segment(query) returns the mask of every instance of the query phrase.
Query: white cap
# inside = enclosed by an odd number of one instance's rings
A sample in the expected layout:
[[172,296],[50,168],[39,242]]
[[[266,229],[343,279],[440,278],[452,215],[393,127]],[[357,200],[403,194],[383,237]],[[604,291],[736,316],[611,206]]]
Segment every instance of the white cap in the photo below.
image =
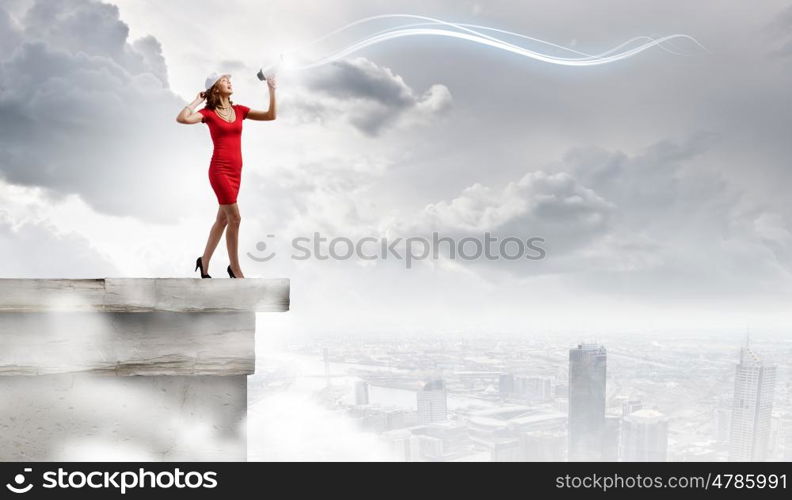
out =
[[230,78],[232,74],[226,73],[218,73],[214,72],[207,76],[205,83],[205,89],[208,90],[219,80],[223,77],[226,76]]

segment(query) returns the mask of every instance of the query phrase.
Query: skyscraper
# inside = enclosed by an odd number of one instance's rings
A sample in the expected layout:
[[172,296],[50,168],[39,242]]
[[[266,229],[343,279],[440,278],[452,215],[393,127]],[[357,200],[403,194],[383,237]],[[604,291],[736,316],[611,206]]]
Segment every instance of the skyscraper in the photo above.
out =
[[771,426],[771,417],[775,384],[776,368],[765,363],[747,346],[741,349],[739,363],[736,368],[734,396],[732,404],[732,410],[729,455],[729,461],[763,461],[767,459]]
[[713,413],[714,420],[713,425],[714,434],[713,436],[718,443],[728,445],[730,438],[731,424],[731,420],[733,403],[731,398],[721,398]]
[[620,456],[623,461],[638,462],[665,462],[667,457],[668,431],[668,420],[662,413],[650,409],[641,409],[631,413],[623,418],[621,425]]
[[419,423],[423,424],[446,421],[447,417],[447,395],[443,380],[435,380],[426,384],[421,391],[417,391],[417,410]]
[[369,384],[365,381],[357,381],[355,385],[355,399],[356,405],[360,406],[369,404]]
[[602,461],[616,462],[619,457],[619,450],[622,415],[611,413],[606,413],[603,433],[602,456]]
[[606,365],[607,355],[604,346],[589,344],[581,344],[569,351],[569,401],[568,418],[569,422],[568,455],[570,461],[594,461],[602,459],[603,441],[605,426],[605,407]]

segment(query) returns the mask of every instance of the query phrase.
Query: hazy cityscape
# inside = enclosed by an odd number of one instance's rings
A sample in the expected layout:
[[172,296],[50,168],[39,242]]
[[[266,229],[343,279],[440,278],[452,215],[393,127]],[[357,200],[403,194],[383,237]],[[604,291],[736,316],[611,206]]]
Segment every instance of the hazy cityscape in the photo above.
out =
[[[792,382],[789,362],[792,340],[736,333],[725,335],[612,335],[582,340],[555,335],[540,339],[489,336],[454,338],[357,336],[288,344],[288,360],[261,358],[257,375],[250,380],[249,401],[300,389],[326,410],[352,423],[362,435],[374,436],[387,447],[393,460],[420,461],[792,461]],[[325,453],[309,447],[306,455]]]

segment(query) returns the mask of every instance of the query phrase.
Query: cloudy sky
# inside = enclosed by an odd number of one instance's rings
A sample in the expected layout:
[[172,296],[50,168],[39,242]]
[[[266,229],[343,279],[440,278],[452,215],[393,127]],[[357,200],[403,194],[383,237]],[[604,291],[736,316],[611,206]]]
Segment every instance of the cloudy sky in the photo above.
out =
[[[792,117],[792,3],[788,1],[541,1],[433,2],[179,1],[0,0],[0,276],[11,277],[191,276],[217,208],[206,174],[212,145],[205,125],[176,124],[175,115],[200,91],[207,72],[224,69],[233,73],[235,103],[266,110],[267,92],[254,73],[282,50],[300,45],[356,19],[377,14],[410,13],[506,29],[596,54],[634,37],[684,33],[695,37],[707,50],[681,40],[668,47],[679,55],[656,48],[619,63],[585,68],[553,66],[458,40],[413,37],[381,44],[319,69],[281,74],[278,121],[244,123],[241,250],[258,254],[256,243],[264,240],[278,255],[266,263],[242,259],[247,276],[292,278],[292,310],[289,314],[295,330],[546,331],[556,329],[677,329],[719,328],[782,331],[792,325],[792,201],[789,197]],[[417,262],[408,270],[397,261],[296,261],[290,258],[290,238],[318,233],[333,238],[428,236],[434,231],[453,237],[543,237],[545,260],[460,261],[447,258]],[[227,260],[223,241],[209,271],[220,278]],[[329,51],[338,40],[313,46],[314,52]]]

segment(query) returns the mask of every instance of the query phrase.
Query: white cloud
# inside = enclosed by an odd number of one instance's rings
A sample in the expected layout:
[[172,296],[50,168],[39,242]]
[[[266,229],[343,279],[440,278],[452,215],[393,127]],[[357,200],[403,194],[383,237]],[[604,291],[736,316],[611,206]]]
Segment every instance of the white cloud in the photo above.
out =
[[580,225],[594,229],[605,226],[608,212],[615,207],[592,190],[582,185],[572,176],[566,173],[549,173],[542,171],[535,171],[527,174],[517,181],[508,183],[501,191],[477,183],[467,188],[456,198],[449,202],[442,201],[428,205],[424,210],[426,221],[433,227],[479,231],[497,229],[519,218],[526,218],[525,227],[539,223],[543,226],[558,224],[566,226],[570,232],[580,232]]
[[323,407],[307,392],[290,391],[271,394],[253,403],[249,409],[248,428],[248,459],[252,461],[392,461],[397,459],[374,433],[365,433],[347,416]]

